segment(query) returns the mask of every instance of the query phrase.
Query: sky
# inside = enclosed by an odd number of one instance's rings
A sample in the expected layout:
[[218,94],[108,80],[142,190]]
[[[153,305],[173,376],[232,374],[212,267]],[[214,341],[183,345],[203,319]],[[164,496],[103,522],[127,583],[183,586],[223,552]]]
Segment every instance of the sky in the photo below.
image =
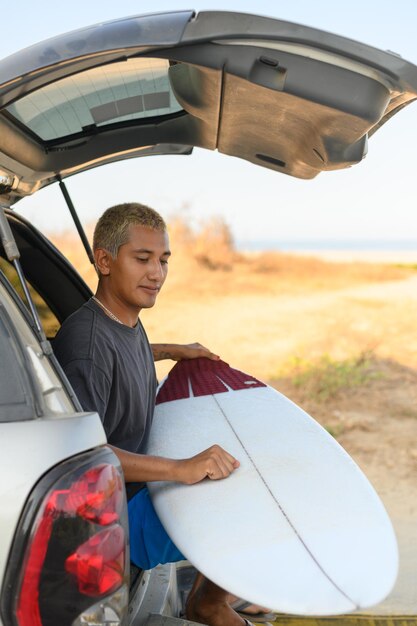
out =
[[[417,103],[413,103],[393,118],[370,139],[368,156],[352,169],[323,173],[311,181],[304,181],[261,168],[242,160],[199,149],[189,156],[143,158],[102,167],[68,179],[68,189],[84,223],[93,223],[107,207],[119,202],[138,201],[152,206],[169,219],[179,214],[195,225],[214,216],[222,216],[230,227],[237,241],[266,240],[389,240],[394,242],[417,239],[415,172],[417,137]],[[351,38],[384,50],[391,50],[417,65],[417,0],[351,0],[344,2],[333,0],[293,0],[285,2],[262,0],[230,0],[184,3],[155,0],[88,0],[59,3],[54,0],[14,0],[9,28],[3,28],[0,43],[0,58],[54,35],[99,22],[137,14],[183,9],[230,10],[265,15],[314,27]],[[72,228],[58,185],[53,185],[18,203],[17,210],[34,221],[41,228],[56,231]]]

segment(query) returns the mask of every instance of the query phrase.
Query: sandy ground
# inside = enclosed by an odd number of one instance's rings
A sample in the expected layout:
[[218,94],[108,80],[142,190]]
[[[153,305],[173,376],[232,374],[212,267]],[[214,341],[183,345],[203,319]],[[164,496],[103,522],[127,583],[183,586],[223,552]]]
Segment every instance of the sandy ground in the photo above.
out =
[[[392,518],[401,549],[401,565],[399,581],[389,600],[376,609],[376,613],[417,614],[417,403],[417,275],[414,257],[407,256],[408,266],[398,267],[404,258],[386,260],[383,264],[372,264],[369,253],[366,262],[335,263],[312,257],[271,254],[243,255],[235,253],[223,233],[220,242],[181,242],[180,250],[170,262],[170,275],[156,306],[140,315],[151,341],[187,343],[198,341],[209,347],[232,365],[269,382],[303,407],[332,432],[365,472],[375,486]],[[323,401],[296,386],[291,364],[295,357],[313,364],[325,355],[337,362],[357,357],[366,354],[370,375],[354,387],[348,383]],[[163,362],[157,368],[160,377],[166,374],[173,363]],[[74,259],[74,263],[81,271],[80,263]]]

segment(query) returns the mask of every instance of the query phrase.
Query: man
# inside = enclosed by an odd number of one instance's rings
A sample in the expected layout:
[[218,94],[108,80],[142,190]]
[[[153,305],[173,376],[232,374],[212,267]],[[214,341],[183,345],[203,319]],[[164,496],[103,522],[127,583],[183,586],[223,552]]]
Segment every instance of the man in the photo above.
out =
[[[150,481],[173,481],[192,484],[207,478],[214,480],[225,478],[239,467],[239,462],[217,444],[189,459],[175,460],[145,455],[146,444],[152,420],[156,388],[156,378],[153,360],[168,358],[175,360],[204,356],[214,359],[219,358],[198,343],[187,346],[171,344],[150,345],[139,317],[141,310],[152,307],[166,279],[170,254],[166,225],[158,213],[140,204],[131,203],[116,206],[107,210],[99,220],[94,233],[93,248],[99,279],[96,295],[65,321],[55,340],[54,349],[84,409],[98,412],[102,420],[109,444],[121,462],[127,487],[132,561],[146,570],[160,563],[175,562],[184,558],[167,535],[155,513],[144,483]],[[228,593],[200,575],[187,602],[187,617],[214,626],[243,626],[250,623],[236,613],[227,602]]]

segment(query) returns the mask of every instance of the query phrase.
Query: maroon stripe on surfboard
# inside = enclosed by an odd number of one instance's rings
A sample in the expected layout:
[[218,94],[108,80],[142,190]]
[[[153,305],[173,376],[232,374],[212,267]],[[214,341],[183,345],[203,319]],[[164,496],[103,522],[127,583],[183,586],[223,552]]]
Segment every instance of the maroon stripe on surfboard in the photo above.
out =
[[215,361],[205,358],[181,360],[173,367],[158,393],[156,403],[157,404],[190,397],[190,385],[194,396],[204,396],[227,392],[230,388],[234,390],[250,389],[256,387],[266,387],[264,383],[249,375],[233,368],[223,361]]

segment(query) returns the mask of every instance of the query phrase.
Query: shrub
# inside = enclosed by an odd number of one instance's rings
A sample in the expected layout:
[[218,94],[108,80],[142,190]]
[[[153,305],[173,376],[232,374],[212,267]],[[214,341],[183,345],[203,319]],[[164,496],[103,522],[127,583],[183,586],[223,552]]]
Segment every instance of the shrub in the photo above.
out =
[[314,361],[309,361],[296,357],[292,359],[287,369],[287,373],[291,378],[292,384],[297,388],[303,391],[304,396],[316,401],[322,402],[334,397],[341,392],[362,386],[381,375],[374,370],[372,364],[372,352],[364,351],[357,356],[341,360],[336,360],[326,354]]

